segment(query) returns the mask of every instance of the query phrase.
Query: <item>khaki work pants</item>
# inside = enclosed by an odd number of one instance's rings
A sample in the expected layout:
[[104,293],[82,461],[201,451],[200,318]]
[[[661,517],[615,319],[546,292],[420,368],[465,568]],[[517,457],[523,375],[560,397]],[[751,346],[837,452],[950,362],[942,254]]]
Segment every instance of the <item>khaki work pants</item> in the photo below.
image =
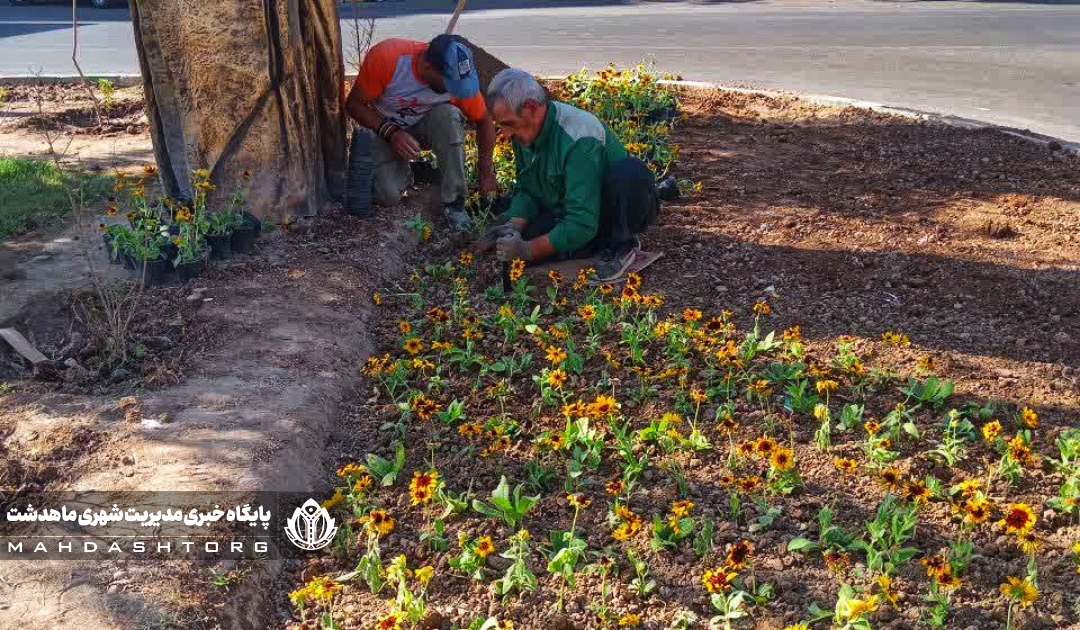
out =
[[[406,129],[426,149],[432,150],[435,154],[442,179],[440,187],[440,199],[445,205],[467,197],[464,144],[465,138],[465,119],[463,114],[455,105],[444,103],[434,107],[417,123]],[[373,134],[372,155],[375,166],[375,203],[382,206],[398,205],[405,189],[413,183],[413,176],[410,164],[399,156],[388,142]]]

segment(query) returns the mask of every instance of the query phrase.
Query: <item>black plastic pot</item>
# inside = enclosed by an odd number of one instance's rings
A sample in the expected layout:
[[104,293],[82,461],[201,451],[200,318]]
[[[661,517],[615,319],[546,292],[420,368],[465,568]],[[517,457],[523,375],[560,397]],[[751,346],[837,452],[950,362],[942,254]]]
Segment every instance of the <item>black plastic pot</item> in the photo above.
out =
[[133,261],[133,266],[132,273],[143,282],[143,286],[147,288],[158,286],[167,283],[170,269],[170,262],[168,258],[163,255],[158,260],[145,262],[145,273],[143,261]]
[[125,252],[119,252],[118,257],[123,265],[124,268],[130,271],[135,269],[135,263],[134,258]]
[[194,279],[200,276],[207,266],[210,258],[210,248],[204,246],[199,255],[194,261],[187,263],[182,263],[175,266],[177,277],[181,283]]
[[221,235],[215,234],[208,234],[205,238],[210,247],[212,259],[227,259],[232,257],[232,249],[231,245],[232,233],[231,233]]
[[441,172],[436,166],[424,161],[411,162],[411,167],[415,182],[427,184],[436,184],[441,182]]
[[116,249],[114,245],[113,240],[107,232],[102,235],[102,240],[104,244],[106,252],[112,264],[121,264],[122,262],[120,254]]
[[646,123],[652,124],[669,122],[679,116],[679,111],[677,107],[667,106],[660,108],[654,109],[646,115]]
[[251,254],[254,248],[254,242],[258,233],[255,229],[245,226],[245,227],[234,229],[231,239],[231,249],[233,253],[240,254]]
[[178,256],[179,252],[179,248],[173,243],[169,243],[163,247],[163,252],[168,263],[169,269],[173,269],[173,260]]
[[371,212],[372,190],[375,166],[371,151],[371,144],[374,140],[374,134],[370,130],[358,128],[353,131],[350,147],[345,208],[348,214],[361,217],[369,216]]
[[255,233],[255,238],[257,239],[261,233],[262,229],[262,224],[261,220],[249,212],[243,212],[241,216],[241,227],[238,229],[252,229]]

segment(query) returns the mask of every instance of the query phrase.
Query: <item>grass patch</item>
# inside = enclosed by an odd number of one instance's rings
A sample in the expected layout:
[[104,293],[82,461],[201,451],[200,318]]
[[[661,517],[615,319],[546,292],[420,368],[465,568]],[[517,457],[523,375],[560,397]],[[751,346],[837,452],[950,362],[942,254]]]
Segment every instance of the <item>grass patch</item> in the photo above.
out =
[[72,212],[68,191],[82,185],[87,203],[94,201],[107,195],[111,187],[110,179],[102,175],[76,172],[65,174],[51,162],[18,158],[0,158],[0,238],[9,238],[33,230],[54,225]]

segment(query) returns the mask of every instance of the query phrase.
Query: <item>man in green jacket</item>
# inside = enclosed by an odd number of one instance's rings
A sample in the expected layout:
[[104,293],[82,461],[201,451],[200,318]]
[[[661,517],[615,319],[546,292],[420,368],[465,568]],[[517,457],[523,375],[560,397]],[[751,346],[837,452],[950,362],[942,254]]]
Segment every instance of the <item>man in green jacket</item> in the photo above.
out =
[[486,93],[488,109],[501,131],[511,137],[517,172],[517,185],[508,211],[487,232],[479,248],[484,251],[494,248],[501,260],[521,259],[529,263],[551,258],[566,259],[593,256],[597,281],[616,280],[628,269],[640,247],[637,235],[655,220],[659,210],[654,175],[645,163],[629,155],[612,131],[592,114],[562,102],[552,101],[533,76],[519,69],[509,68],[498,73],[492,80]]

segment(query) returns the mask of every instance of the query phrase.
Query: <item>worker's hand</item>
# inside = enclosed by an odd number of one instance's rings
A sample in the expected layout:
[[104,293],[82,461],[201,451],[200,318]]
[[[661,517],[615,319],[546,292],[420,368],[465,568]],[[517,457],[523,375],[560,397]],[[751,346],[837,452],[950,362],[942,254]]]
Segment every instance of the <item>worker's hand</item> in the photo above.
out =
[[519,232],[515,231],[509,234],[506,234],[498,238],[496,242],[496,254],[498,259],[502,261],[507,262],[517,259],[523,260],[527,262],[532,259],[529,243],[523,240]]
[[477,241],[476,248],[479,253],[485,253],[495,248],[497,240],[502,236],[514,233],[520,233],[520,228],[516,223],[508,222],[489,226],[482,237]]
[[479,186],[481,194],[487,197],[493,196],[497,194],[498,190],[497,180],[493,169],[487,168],[489,169],[481,169],[479,176]]
[[407,161],[413,161],[418,157],[421,150],[419,142],[410,134],[404,130],[399,130],[391,136],[391,143],[396,153],[403,159]]

